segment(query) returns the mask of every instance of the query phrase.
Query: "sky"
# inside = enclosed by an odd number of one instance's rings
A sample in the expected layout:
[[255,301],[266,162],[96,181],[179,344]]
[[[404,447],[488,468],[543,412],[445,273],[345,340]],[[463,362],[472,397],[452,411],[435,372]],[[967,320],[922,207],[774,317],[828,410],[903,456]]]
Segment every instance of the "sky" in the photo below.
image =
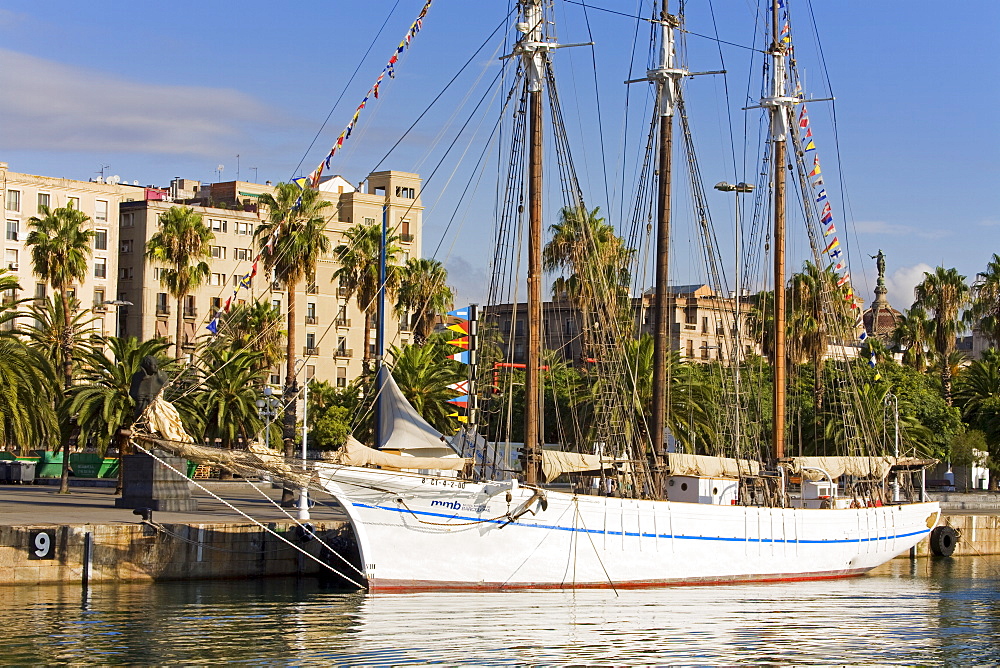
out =
[[[419,11],[424,0],[370,0],[364,4],[307,0],[285,4],[254,0],[111,4],[7,0],[0,12],[0,157],[13,171],[85,180],[103,174],[164,186],[172,179],[279,181],[308,172],[321,161]],[[899,309],[910,306],[913,286],[934,266],[954,267],[971,280],[1000,248],[1000,213],[997,208],[1000,138],[997,31],[1000,27],[1000,2],[981,0],[958,3],[789,0],[798,59],[811,98],[836,97],[836,101],[808,105],[836,217],[849,254],[855,288],[868,299],[875,284],[874,253],[885,251],[890,301]],[[416,38],[330,168],[356,184],[375,168],[414,171],[424,176],[424,252],[446,262],[460,301],[481,301],[490,261],[491,212],[496,175],[481,157],[496,154],[488,112],[500,103],[485,86],[500,72],[504,30],[510,5],[503,0],[435,0]],[[623,225],[649,110],[648,85],[633,86],[626,105],[624,79],[638,78],[646,67],[649,27],[629,17],[649,14],[650,0],[556,0],[557,32],[562,43],[596,43],[554,52],[561,97],[585,197],[614,223]],[[687,1],[688,65],[692,71],[727,69],[727,74],[696,77],[685,84],[688,109],[723,255],[732,254],[733,197],[710,189],[715,181],[754,180],[756,167],[742,146],[745,127],[756,137],[759,111],[742,111],[760,96],[759,56],[753,61],[757,0]],[[679,222],[674,237],[673,282],[690,284],[703,278],[694,265],[694,242]],[[684,222],[683,195],[676,219]],[[804,250],[793,237],[790,252]]]

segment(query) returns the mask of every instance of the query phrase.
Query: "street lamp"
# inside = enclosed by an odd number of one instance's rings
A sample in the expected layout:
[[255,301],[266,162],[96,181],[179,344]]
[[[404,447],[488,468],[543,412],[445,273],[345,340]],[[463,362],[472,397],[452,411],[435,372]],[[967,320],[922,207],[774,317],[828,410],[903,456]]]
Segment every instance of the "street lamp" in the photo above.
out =
[[255,400],[259,415],[265,420],[265,446],[270,449],[269,440],[270,442],[270,426],[273,420],[278,414],[278,409],[280,406],[280,400],[273,396],[273,389],[269,386],[263,387],[263,398]]
[[105,300],[102,305],[109,306],[116,306],[116,328],[115,334],[116,338],[120,338],[121,326],[121,319],[123,314],[117,307],[124,306],[133,306],[132,302],[125,300]]
[[741,278],[741,233],[739,213],[740,207],[740,194],[753,192],[754,185],[742,182],[733,184],[723,181],[715,184],[714,189],[724,192],[732,192],[736,194],[735,209],[735,290],[734,321],[735,355],[733,359],[735,366],[734,382],[736,395],[735,428],[735,439],[739,450],[741,434],[739,409],[740,403],[740,367],[742,360],[742,346],[740,311],[742,293]]

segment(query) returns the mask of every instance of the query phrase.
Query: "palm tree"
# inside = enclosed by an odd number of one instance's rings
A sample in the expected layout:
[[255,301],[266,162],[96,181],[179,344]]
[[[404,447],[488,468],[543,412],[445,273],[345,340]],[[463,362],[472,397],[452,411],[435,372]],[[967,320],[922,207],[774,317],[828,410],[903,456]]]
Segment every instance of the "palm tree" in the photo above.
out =
[[433,338],[426,343],[390,348],[390,354],[394,360],[392,374],[401,391],[421,416],[442,433],[452,433],[457,423],[450,415],[456,409],[448,401],[456,397],[456,392],[446,386],[465,378],[458,364],[446,359],[450,351],[448,345],[439,339]]
[[[314,283],[317,262],[323,254],[329,252],[331,243],[325,233],[326,219],[324,211],[331,203],[320,198],[320,192],[310,189],[303,190],[291,183],[278,183],[273,194],[264,194],[257,201],[268,210],[268,220],[257,228],[254,236],[263,252],[264,268],[287,289],[287,331],[285,383],[283,393],[285,410],[282,429],[286,457],[293,457],[298,389],[295,366],[297,338],[296,319],[296,292],[298,284],[305,278],[309,284]],[[281,502],[287,506],[293,499],[293,491],[286,487]]]
[[[599,216],[599,207],[590,211],[582,205],[575,207],[565,207],[561,210],[559,222],[550,226],[551,238],[542,251],[543,268],[549,272],[560,270],[569,272],[570,276],[553,284],[555,297],[565,293],[579,310],[583,321],[585,354],[589,344],[592,315],[599,304],[611,309],[609,320],[618,320],[622,297],[627,295],[629,280],[629,264],[634,254],[615,233],[614,228]],[[599,322],[607,318],[598,318],[598,324],[612,324]]]
[[[59,295],[66,333],[71,329],[71,307],[69,297],[69,290],[73,283],[82,281],[87,274],[88,266],[88,256],[92,253],[91,242],[96,234],[95,230],[83,228],[90,218],[70,204],[66,207],[54,209],[44,206],[39,208],[40,216],[31,217],[28,222],[31,231],[25,242],[30,247],[34,273],[50,284]],[[73,372],[73,339],[68,337],[61,341],[61,355],[64,399],[72,384]],[[63,445],[63,468],[59,493],[69,493],[69,454],[71,438],[67,435]]]
[[[965,282],[965,276],[960,275],[955,268],[947,269],[938,266],[933,272],[925,272],[925,279],[915,288],[916,304],[932,315],[928,333],[934,348],[940,359],[947,360],[955,347],[956,337],[963,329],[960,312],[970,301],[970,288]],[[950,363],[941,365],[941,377],[946,403],[950,406],[952,402],[952,376]]]
[[967,314],[973,327],[978,325],[993,345],[1000,345],[1000,255],[994,253],[988,264],[985,272],[979,274],[974,289],[974,298],[971,308]]
[[821,412],[823,401],[823,357],[826,352],[830,334],[831,310],[839,307],[840,301],[835,302],[831,299],[836,289],[837,275],[830,269],[822,270],[814,263],[806,261],[801,272],[793,274],[789,281],[789,294],[790,314],[787,331],[789,358],[792,363],[799,364],[808,359],[812,364],[814,372],[814,403],[816,415]]
[[900,316],[891,337],[894,344],[903,351],[902,363],[918,371],[922,371],[930,365],[933,356],[929,349],[928,333],[929,325],[926,313],[921,307],[915,305]]
[[[667,426],[676,440],[686,447],[688,452],[693,452],[698,443],[718,443],[711,414],[719,412],[710,390],[695,374],[691,364],[681,361],[679,351],[669,351],[667,363],[673,372],[669,374],[670,389],[668,393]],[[653,337],[644,333],[638,340],[625,341],[625,357],[628,363],[628,373],[626,389],[635,416],[633,424],[645,424],[647,428],[652,406],[653,370]],[[600,392],[600,380],[593,391]]]
[[447,271],[441,262],[433,259],[411,258],[402,269],[396,301],[396,311],[398,315],[410,311],[413,315],[413,327],[416,342],[421,343],[427,340],[433,329],[437,316],[453,308],[454,293],[447,283]]
[[73,377],[94,349],[96,337],[92,334],[91,326],[95,319],[90,311],[78,310],[78,300],[70,298],[69,309],[60,297],[42,299],[33,301],[27,312],[31,319],[31,324],[26,325],[22,332],[27,339],[28,345],[46,357],[55,366],[60,369],[70,368]]
[[[34,273],[49,283],[60,296],[65,327],[70,330],[71,310],[67,293],[71,285],[84,279],[88,269],[88,256],[92,253],[91,242],[96,232],[82,227],[91,219],[72,205],[52,210],[45,206],[39,208],[40,217],[31,217],[28,222],[31,231],[26,240],[26,245],[30,247]],[[64,388],[67,392],[72,382],[72,350],[63,350],[62,361],[64,380]]]
[[159,338],[141,341],[134,337],[122,338],[110,337],[101,339],[100,344],[85,357],[86,366],[80,375],[84,383],[73,388],[69,411],[77,417],[83,436],[94,441],[101,452],[105,451],[119,430],[131,424],[134,410],[134,401],[130,394],[132,378],[139,369],[142,361],[148,354],[159,358],[171,346],[168,342]]
[[[990,403],[1000,399],[1000,353],[995,349],[990,349],[984,352],[982,359],[972,362],[961,372],[956,381],[955,400],[962,412],[962,416],[971,427],[988,431],[990,425],[983,424],[983,418],[990,413],[985,410]],[[1000,421],[992,430],[996,435],[1000,437]]]
[[286,333],[281,327],[282,318],[279,309],[264,299],[259,299],[250,303],[237,305],[228,313],[223,316],[219,334],[220,340],[234,350],[252,350],[260,353],[259,361],[260,371],[273,369],[285,356],[286,351],[284,342]]
[[209,244],[214,238],[212,231],[203,223],[201,215],[189,207],[173,207],[159,217],[158,230],[146,244],[145,257],[164,266],[160,273],[160,282],[176,301],[175,357],[181,359],[183,352],[183,316],[182,309],[184,297],[203,283],[210,274],[210,267],[206,261],[211,255]]
[[[58,432],[58,426],[54,410],[54,399],[58,388],[50,381],[54,376],[48,357],[25,345],[18,335],[18,331],[6,325],[22,314],[16,307],[25,300],[16,300],[0,304],[0,444],[24,449],[51,441]],[[17,277],[9,274],[6,270],[0,270],[0,293],[7,294],[15,293],[21,289]]]
[[[256,388],[261,385],[263,373],[260,366],[260,354],[249,350],[209,350],[203,360],[206,364],[201,388],[193,397],[192,403],[204,420],[204,437],[213,440],[220,440],[224,449],[231,450],[235,441],[241,440],[246,444],[264,427],[256,405],[258,394]],[[231,472],[223,472],[222,478],[232,478]]]
[[[379,284],[380,249],[382,234],[381,224],[368,225],[358,224],[345,231],[345,242],[335,248],[334,253],[340,265],[332,277],[344,289],[346,300],[355,297],[358,307],[365,315],[363,363],[367,369],[371,358],[369,339],[372,326],[376,319]],[[386,236],[386,298],[391,298],[398,289],[400,277],[399,268],[395,263],[400,250],[396,243],[399,237],[391,234]]]

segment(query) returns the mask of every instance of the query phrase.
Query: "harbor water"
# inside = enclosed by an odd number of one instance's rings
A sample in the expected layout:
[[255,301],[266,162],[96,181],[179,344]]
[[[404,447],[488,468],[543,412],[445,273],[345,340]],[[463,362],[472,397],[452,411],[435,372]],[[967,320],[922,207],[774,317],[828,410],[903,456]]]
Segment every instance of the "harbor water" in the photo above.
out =
[[4,632],[0,637],[3,664],[108,664],[387,665],[437,663],[512,664],[823,664],[994,665],[1000,663],[1000,557],[965,557],[949,559],[895,560],[868,575],[853,579],[777,584],[680,587],[651,590],[540,591],[487,594],[431,593],[372,595],[330,588],[313,579],[297,579],[133,585],[7,587],[3,591]]

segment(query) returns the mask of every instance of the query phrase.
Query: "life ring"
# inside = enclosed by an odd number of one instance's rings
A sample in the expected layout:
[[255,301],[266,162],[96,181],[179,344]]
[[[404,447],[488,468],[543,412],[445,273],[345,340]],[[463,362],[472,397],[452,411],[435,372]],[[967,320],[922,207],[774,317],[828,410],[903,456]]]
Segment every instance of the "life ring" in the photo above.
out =
[[952,555],[956,548],[958,540],[958,532],[953,528],[949,526],[937,526],[930,534],[929,542],[932,553],[937,556],[948,557]]

